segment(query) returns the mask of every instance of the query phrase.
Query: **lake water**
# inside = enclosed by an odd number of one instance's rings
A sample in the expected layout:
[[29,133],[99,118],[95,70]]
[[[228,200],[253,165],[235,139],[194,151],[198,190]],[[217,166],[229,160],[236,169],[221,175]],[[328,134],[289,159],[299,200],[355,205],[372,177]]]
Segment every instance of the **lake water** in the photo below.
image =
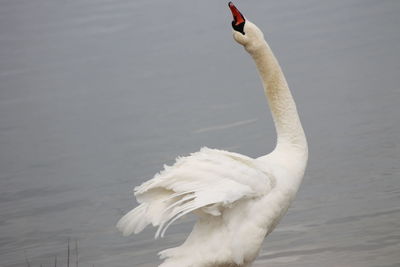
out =
[[[159,172],[164,163],[172,164],[176,156],[189,154],[204,146],[225,149],[256,157],[267,153],[273,148],[275,136],[271,118],[255,68],[249,56],[231,39],[230,16],[226,1],[164,0],[85,0],[65,1],[43,0],[3,0],[0,4],[0,264],[5,267],[26,266],[26,257],[32,266],[52,266],[56,255],[59,266],[65,266],[67,239],[78,240],[80,266],[102,267],[155,266],[159,263],[157,251],[181,244],[193,224],[193,218],[187,218],[170,228],[165,239],[153,241],[154,229],[147,229],[141,234],[127,238],[116,231],[115,224],[122,214],[133,207],[132,188]],[[395,0],[299,1],[258,1],[237,1],[242,12],[262,29],[281,63],[295,97],[310,145],[310,159],[305,179],[295,202],[278,228],[268,237],[254,266],[324,266],[379,267],[400,266],[400,51],[400,2]]]

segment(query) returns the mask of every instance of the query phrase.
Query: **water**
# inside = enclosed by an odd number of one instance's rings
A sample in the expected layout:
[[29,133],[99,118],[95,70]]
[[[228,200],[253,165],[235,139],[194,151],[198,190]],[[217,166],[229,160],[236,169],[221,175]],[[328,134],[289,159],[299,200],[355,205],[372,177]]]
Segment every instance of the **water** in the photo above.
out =
[[[153,241],[154,228],[130,238],[121,237],[114,226],[119,217],[133,206],[131,189],[157,172],[164,163],[172,163],[176,155],[186,155],[204,146],[226,149],[256,157],[273,149],[274,131],[257,74],[250,58],[231,38],[230,16],[226,1],[112,0],[49,1],[4,0],[0,4],[0,266],[25,266],[25,254],[33,266],[50,266],[56,254],[60,265],[65,263],[67,238],[79,240],[80,266],[154,266],[159,263],[156,253],[162,249],[180,244],[191,227],[193,218],[188,218],[171,228],[163,240]],[[262,28],[281,63],[295,96],[310,145],[310,160],[305,179],[295,203],[281,224],[266,240],[255,266],[400,266],[400,229],[399,132],[400,96],[399,84],[400,3],[396,1],[374,1],[360,0],[323,2],[314,0],[291,1],[238,1],[238,6],[247,17]]]

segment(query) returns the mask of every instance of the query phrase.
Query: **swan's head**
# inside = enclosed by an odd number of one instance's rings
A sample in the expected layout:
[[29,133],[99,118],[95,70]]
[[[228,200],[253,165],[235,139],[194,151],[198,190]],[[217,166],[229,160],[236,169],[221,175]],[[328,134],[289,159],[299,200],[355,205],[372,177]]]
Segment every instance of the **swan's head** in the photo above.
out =
[[251,52],[252,51],[261,45],[265,42],[264,37],[262,32],[256,25],[245,19],[245,18],[232,2],[228,4],[233,16],[232,26],[233,30],[233,36],[234,40],[245,47],[247,51]]

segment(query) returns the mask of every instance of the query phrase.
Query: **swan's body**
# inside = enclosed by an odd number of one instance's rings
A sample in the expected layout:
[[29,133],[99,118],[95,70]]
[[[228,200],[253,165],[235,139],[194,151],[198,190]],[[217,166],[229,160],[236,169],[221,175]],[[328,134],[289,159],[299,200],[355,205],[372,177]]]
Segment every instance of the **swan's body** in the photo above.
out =
[[[244,34],[234,30],[234,39],[245,47],[255,61],[261,77],[269,103],[277,131],[278,141],[273,153],[255,159],[239,154],[220,150],[204,148],[188,157],[178,158],[174,165],[165,169],[150,180],[135,188],[135,195],[140,205],[125,215],[118,223],[118,228],[126,235],[139,232],[149,224],[159,227],[155,237],[162,236],[171,223],[182,216],[191,212],[197,214],[199,218],[188,238],[181,246],[163,251],[159,254],[166,260],[160,266],[169,267],[250,266],[258,254],[263,240],[274,228],[287,210],[298,189],[304,174],[308,156],[307,143],[297,112],[296,107],[280,67],[272,52],[264,39],[262,32],[253,24],[242,17]],[[237,9],[230,3],[234,17]]]

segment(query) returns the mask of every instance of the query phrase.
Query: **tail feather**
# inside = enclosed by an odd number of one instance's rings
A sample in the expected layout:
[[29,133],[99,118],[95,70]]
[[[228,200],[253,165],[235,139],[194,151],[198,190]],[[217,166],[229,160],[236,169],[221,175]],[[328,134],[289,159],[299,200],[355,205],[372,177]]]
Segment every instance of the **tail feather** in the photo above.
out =
[[200,199],[194,192],[188,192],[185,194],[171,192],[169,195],[165,195],[163,198],[159,198],[149,202],[140,203],[140,205],[123,216],[117,224],[117,228],[126,236],[130,235],[133,233],[139,233],[150,223],[158,228],[155,235],[155,238],[164,237],[166,231],[172,223],[187,214],[198,209],[205,208],[205,212],[214,215],[220,215],[217,213],[213,213],[207,210],[207,206],[216,203],[211,199]]
[[149,223],[146,219],[147,204],[143,203],[137,207],[129,212],[121,218],[117,224],[117,228],[122,232],[124,236],[128,236],[132,234],[133,233],[138,233],[142,231]]
[[[158,236],[157,234],[160,234],[160,230],[161,232],[161,237],[164,237],[166,231],[173,222],[174,222],[185,215],[199,208],[191,203],[189,203],[183,208],[178,209],[181,211],[173,213],[172,214],[171,218],[163,223],[163,225],[160,225],[159,230],[158,228],[156,235],[156,239]],[[167,223],[165,227],[163,226],[166,222]]]

